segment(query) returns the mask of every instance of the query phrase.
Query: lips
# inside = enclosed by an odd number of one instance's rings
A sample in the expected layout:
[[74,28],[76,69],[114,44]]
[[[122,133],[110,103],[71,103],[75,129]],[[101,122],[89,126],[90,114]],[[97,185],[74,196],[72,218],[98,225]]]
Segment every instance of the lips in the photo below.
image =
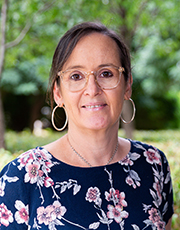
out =
[[102,104],[88,105],[83,105],[82,108],[92,109],[96,108],[105,107],[107,104],[102,103]]

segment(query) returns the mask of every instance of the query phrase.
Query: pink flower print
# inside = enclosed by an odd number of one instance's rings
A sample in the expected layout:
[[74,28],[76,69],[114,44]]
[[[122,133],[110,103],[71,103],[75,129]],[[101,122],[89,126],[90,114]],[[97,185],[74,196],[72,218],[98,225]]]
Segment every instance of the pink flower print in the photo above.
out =
[[125,193],[123,192],[120,193],[119,190],[114,190],[116,189],[112,188],[109,190],[109,194],[108,192],[105,192],[105,196],[107,201],[111,201],[111,200],[115,201],[115,203],[120,205],[121,206],[125,207],[127,206],[127,202],[125,200]]
[[48,160],[48,159],[47,155],[41,150],[39,148],[37,152],[35,152],[36,156],[37,159],[38,157],[38,160],[44,159],[42,160]]
[[38,169],[40,168],[40,165],[38,163],[38,162],[34,163],[28,164],[27,163],[26,168],[27,173],[25,175],[25,182],[29,182],[29,180],[31,184],[33,184],[37,182],[38,176],[41,177],[43,175],[43,171]]
[[49,187],[54,185],[54,184],[53,180],[49,177],[45,177],[44,182],[44,186],[48,188]]
[[85,199],[90,202],[94,202],[95,204],[100,205],[101,203],[100,192],[98,188],[96,187],[92,188],[94,187],[90,187],[87,192],[86,194],[86,198]]
[[158,214],[157,209],[153,208],[150,208],[152,209],[147,212],[150,214],[149,219],[154,223],[156,223],[160,221],[160,218]]
[[130,185],[130,186],[134,184],[134,183],[131,177],[129,175],[126,179],[126,183]]
[[129,215],[128,212],[124,211],[123,210],[121,206],[120,205],[116,205],[115,207],[111,205],[108,205],[108,209],[109,211],[107,212],[107,216],[108,218],[113,219],[118,223],[120,223],[121,222],[123,218],[128,218]]
[[45,164],[45,169],[46,167],[47,172],[50,172],[50,169],[53,165],[51,161],[52,156],[48,153],[47,152],[46,150],[42,151],[43,150],[38,150],[38,152],[36,152],[36,157],[37,161],[41,163],[42,161],[42,164]]
[[40,159],[44,159],[42,160],[49,161],[52,157],[50,153],[49,153],[44,149],[42,150],[38,149],[38,153],[37,151],[36,156]]
[[140,186],[141,185],[139,181],[136,181],[136,184],[139,188]]
[[66,209],[64,206],[63,207],[59,201],[54,201],[53,205],[53,209],[52,216],[56,217],[52,219],[54,219],[59,218],[60,220],[65,213],[66,211]]
[[7,227],[8,225],[9,227],[9,224],[13,222],[13,215],[11,211],[7,209],[7,206],[3,203],[1,204],[0,205],[0,221],[1,219],[0,224],[0,226],[3,225]]
[[46,170],[48,173],[52,170],[50,168],[54,165],[50,162],[48,161],[45,162]]
[[33,157],[33,153],[32,155],[31,151],[31,150],[24,153],[19,157],[18,162],[20,162],[20,165],[18,167],[20,170],[24,167],[29,163],[33,162],[34,158]]
[[165,228],[165,223],[163,221],[159,221],[156,225],[157,226],[157,230],[164,230]]
[[132,166],[133,165],[133,161],[130,159],[128,155],[120,161],[118,162],[122,165],[124,165],[128,166],[128,165]]
[[123,192],[119,193],[119,190],[116,190],[115,197],[118,202],[118,204],[124,207],[127,207],[127,202],[125,200],[125,193]]
[[110,188],[109,193],[107,192],[105,192],[105,197],[107,201],[111,201],[115,192],[115,189],[114,188]]
[[37,218],[39,223],[40,224],[44,223],[45,225],[49,225],[50,223],[51,222],[57,218],[61,219],[64,214],[65,214],[66,210],[67,209],[63,206],[61,204],[59,201],[56,201],[52,204],[54,205],[50,205],[45,208],[43,207],[39,207],[37,210],[37,214],[38,214]]
[[39,224],[43,224],[44,223],[45,225],[49,225],[50,221],[51,223],[53,219],[52,220],[53,215],[51,215],[54,210],[53,206],[51,205],[47,206],[46,208],[42,207],[39,207],[37,210],[37,215],[38,213],[37,217]]
[[[137,186],[136,185],[133,180],[130,176],[127,176],[126,181],[127,184],[131,186],[132,186],[135,190]],[[140,185],[140,183],[138,181],[136,182],[139,187]]]
[[29,217],[28,210],[28,205],[25,206],[20,200],[18,200],[15,202],[15,206],[18,211],[16,211],[15,216],[15,220],[16,220],[18,224],[22,224],[23,223],[28,224]]
[[153,164],[153,163],[160,164],[160,156],[157,150],[153,149],[149,149],[146,151],[144,151],[144,156],[145,156],[148,163]]

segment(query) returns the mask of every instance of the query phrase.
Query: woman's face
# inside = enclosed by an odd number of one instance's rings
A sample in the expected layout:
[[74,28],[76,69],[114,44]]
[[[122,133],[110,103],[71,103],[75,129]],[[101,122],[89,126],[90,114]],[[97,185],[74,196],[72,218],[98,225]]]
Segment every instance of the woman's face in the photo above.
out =
[[[116,88],[104,90],[99,87],[95,81],[95,78],[93,74],[91,74],[87,83],[84,89],[77,92],[72,92],[64,87],[63,83],[60,84],[60,87],[55,84],[54,89],[54,98],[57,104],[61,105],[64,104],[69,118],[69,129],[73,128],[87,130],[97,130],[106,129],[119,126],[119,119],[121,112],[123,104],[124,99],[128,99],[131,95],[131,79],[127,82],[125,82],[123,74],[119,83]],[[121,65],[118,51],[119,51],[118,47],[114,40],[107,36],[99,33],[93,33],[87,36],[82,37],[75,47],[73,51],[63,67],[62,71],[76,67],[81,70],[86,72],[91,71],[95,71],[103,65],[114,65],[120,67]]]

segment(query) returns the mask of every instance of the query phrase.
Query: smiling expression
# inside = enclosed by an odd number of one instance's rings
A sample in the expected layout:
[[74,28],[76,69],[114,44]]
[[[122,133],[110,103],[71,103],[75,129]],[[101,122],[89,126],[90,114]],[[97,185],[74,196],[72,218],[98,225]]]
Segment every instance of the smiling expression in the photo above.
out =
[[[57,104],[64,104],[69,118],[69,129],[74,128],[94,130],[106,129],[113,127],[119,127],[119,116],[120,116],[124,99],[128,99],[131,95],[131,81],[125,82],[123,74],[119,83],[116,88],[112,89],[102,90],[96,82],[93,74],[90,74],[88,81],[85,88],[77,92],[71,92],[62,85],[64,84],[60,84],[60,87],[55,84],[54,89],[54,98]],[[98,33],[92,33],[88,35],[83,37],[82,37],[75,47],[70,56],[64,65],[62,70],[65,70],[78,67],[79,70],[87,72],[90,71],[96,71],[102,66],[106,65],[110,65],[121,66],[119,55],[119,50],[117,45],[115,41],[109,37],[105,35]]]

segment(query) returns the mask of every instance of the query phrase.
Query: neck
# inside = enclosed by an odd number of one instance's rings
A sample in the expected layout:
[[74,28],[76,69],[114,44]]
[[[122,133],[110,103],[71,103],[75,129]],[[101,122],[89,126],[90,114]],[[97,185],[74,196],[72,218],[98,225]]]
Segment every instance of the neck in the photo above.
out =
[[[74,156],[75,155],[80,158],[78,154],[82,156],[90,165],[95,166],[106,165],[110,159],[112,164],[115,159],[114,153],[117,146],[118,138],[118,128],[104,131],[105,130],[97,131],[98,130],[90,131],[79,131],[76,129],[74,133],[70,126],[68,132],[67,137],[68,137],[72,152],[74,152]],[[82,162],[82,159],[79,159],[81,163],[87,166],[88,165],[84,162],[86,161]],[[112,157],[113,155],[113,161],[111,159]]]
[[[73,146],[71,144],[67,135],[67,139],[70,146],[74,153],[85,163],[90,167],[92,167],[91,163],[89,163],[89,161],[84,158],[81,154],[77,152]],[[115,148],[113,153],[105,165],[107,165],[111,163],[118,149],[118,146],[119,144],[117,140],[116,147],[117,148]]]

